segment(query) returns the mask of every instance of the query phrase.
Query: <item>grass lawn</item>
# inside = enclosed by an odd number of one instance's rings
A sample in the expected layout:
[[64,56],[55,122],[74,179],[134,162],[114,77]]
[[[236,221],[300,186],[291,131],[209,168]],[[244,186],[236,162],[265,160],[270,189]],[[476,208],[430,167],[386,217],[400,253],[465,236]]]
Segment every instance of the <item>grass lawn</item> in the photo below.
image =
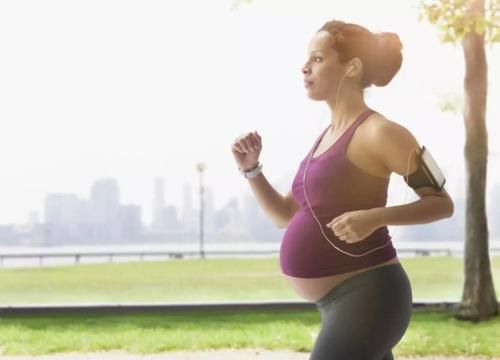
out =
[[[12,316],[0,318],[0,354],[47,354],[59,352],[86,352],[120,350],[136,353],[151,353],[180,350],[195,350],[225,348],[249,348],[286,349],[309,352],[320,327],[320,316],[316,310],[293,311],[289,310],[255,310],[251,311],[208,311],[177,313],[156,313],[125,315]],[[276,258],[264,259],[228,259],[182,260],[136,263],[95,264],[61,267],[0,270],[0,305],[35,303],[41,304],[98,302],[113,303],[191,301],[300,299],[281,276]],[[448,312],[414,312],[408,331],[394,350],[395,356],[416,355],[500,355],[500,317],[477,324],[456,321]],[[462,289],[463,267],[461,259],[452,257],[420,257],[401,259],[412,283],[414,299],[437,298],[449,298],[459,300]],[[492,267],[497,297],[500,289],[500,257],[492,257]]]
[[[320,326],[320,317],[318,311],[290,311],[261,310],[257,311],[222,312],[211,311],[170,314],[160,313],[136,314],[128,316],[121,315],[71,316],[45,317],[39,316],[0,318],[0,354],[9,355],[34,354],[47,354],[61,352],[89,352],[119,350],[135,353],[151,353],[182,350],[196,350],[226,348],[265,348],[274,350],[285,349],[310,352]],[[393,352],[396,357],[406,355],[500,355],[500,343],[497,338],[500,331],[500,318],[477,324],[456,321],[448,312],[433,312],[425,313],[415,312],[408,330]]]
[[[191,259],[150,262],[140,262],[101,264],[85,264],[74,266],[61,266],[36,268],[0,269],[0,305],[22,304],[85,303],[112,303],[209,301],[302,300],[292,289],[280,272],[277,257],[263,259]],[[461,297],[463,282],[463,261],[459,258],[449,256],[402,258],[401,261],[410,278],[414,299],[450,299],[458,301]],[[491,258],[496,294],[500,299],[500,255]]]

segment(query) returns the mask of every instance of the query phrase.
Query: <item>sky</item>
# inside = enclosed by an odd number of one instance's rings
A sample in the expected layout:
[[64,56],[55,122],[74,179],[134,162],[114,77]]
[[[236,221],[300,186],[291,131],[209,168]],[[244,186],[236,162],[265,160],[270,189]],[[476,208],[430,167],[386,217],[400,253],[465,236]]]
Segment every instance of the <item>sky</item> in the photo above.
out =
[[[430,24],[418,21],[417,1],[395,0],[337,2],[313,0],[256,0],[231,12],[232,0],[138,1],[123,0],[49,1],[0,1],[0,120],[4,128],[0,133],[0,157],[2,169],[0,180],[0,224],[25,223],[30,212],[36,211],[43,221],[43,202],[47,193],[73,193],[88,200],[93,181],[112,176],[118,180],[122,204],[141,205],[143,223],[150,224],[155,178],[165,178],[165,201],[167,205],[176,205],[181,213],[183,187],[190,184],[194,208],[198,205],[199,176],[195,165],[205,162],[204,185],[212,189],[216,209],[222,207],[230,198],[252,193],[248,183],[239,173],[230,148],[235,138],[242,133],[257,130],[262,137],[261,159],[264,175],[283,195],[289,190],[299,163],[330,120],[326,103],[309,100],[303,87],[301,68],[306,60],[308,44],[315,32],[328,20],[335,19],[358,23],[375,32],[384,31],[397,32],[403,44],[403,66],[388,86],[370,88],[366,94],[367,104],[407,128],[429,149],[447,177],[446,189],[453,197],[463,196],[464,163],[463,158],[464,128],[461,113],[441,112],[439,105],[444,99],[462,96],[464,68],[463,55],[460,45],[441,44],[436,29]],[[498,46],[487,48],[489,67],[489,95],[487,125],[490,134],[487,190],[500,183],[499,159],[500,145],[493,137],[499,132],[500,104],[491,100],[499,98],[499,75],[500,51]],[[389,205],[403,202],[406,188],[401,178],[392,176]],[[415,199],[415,194],[407,190],[407,200]]]

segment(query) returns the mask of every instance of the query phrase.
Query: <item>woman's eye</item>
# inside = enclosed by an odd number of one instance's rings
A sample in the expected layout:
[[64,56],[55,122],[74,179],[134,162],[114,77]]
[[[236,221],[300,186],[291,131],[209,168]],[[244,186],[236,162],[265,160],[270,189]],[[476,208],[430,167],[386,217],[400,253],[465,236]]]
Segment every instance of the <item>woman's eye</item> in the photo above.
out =
[[316,61],[318,59],[322,60],[321,59],[321,57],[315,57],[314,60]]

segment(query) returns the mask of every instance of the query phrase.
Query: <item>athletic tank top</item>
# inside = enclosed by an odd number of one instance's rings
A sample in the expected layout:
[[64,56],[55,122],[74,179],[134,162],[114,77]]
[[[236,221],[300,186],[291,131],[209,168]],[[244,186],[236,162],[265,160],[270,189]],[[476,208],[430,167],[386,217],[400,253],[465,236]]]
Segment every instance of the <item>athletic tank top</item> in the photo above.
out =
[[[389,179],[369,174],[350,161],[346,155],[347,145],[356,129],[364,120],[376,111],[369,109],[361,114],[344,132],[338,140],[325,151],[318,156],[311,158],[306,175],[306,194],[313,211],[329,241],[324,236],[317,221],[313,216],[304,196],[303,173],[310,155],[314,153],[323,136],[330,126],[327,127],[316,141],[312,149],[301,162],[292,184],[292,194],[301,207],[290,221],[284,233],[280,247],[280,266],[283,273],[290,276],[308,278],[321,277],[348,272],[376,265],[396,257],[396,252],[386,226],[380,227],[359,242],[347,243],[339,239],[327,224],[336,217],[348,211],[386,206]],[[358,255],[389,243],[388,245],[359,257],[353,257],[335,249],[330,243],[349,253]]]

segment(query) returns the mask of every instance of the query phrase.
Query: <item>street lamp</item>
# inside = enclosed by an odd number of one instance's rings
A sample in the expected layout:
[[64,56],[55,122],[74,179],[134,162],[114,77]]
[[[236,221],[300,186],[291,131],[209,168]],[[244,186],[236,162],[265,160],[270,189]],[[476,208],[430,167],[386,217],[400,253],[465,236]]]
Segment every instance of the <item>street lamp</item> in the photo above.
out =
[[200,192],[199,190],[200,198],[200,219],[199,223],[200,231],[199,229],[200,239],[200,255],[203,260],[205,258],[203,248],[203,225],[204,203],[204,198],[203,193],[204,195],[203,184],[203,172],[206,168],[206,165],[202,162],[201,162],[197,164],[197,169],[199,173],[199,184]]

